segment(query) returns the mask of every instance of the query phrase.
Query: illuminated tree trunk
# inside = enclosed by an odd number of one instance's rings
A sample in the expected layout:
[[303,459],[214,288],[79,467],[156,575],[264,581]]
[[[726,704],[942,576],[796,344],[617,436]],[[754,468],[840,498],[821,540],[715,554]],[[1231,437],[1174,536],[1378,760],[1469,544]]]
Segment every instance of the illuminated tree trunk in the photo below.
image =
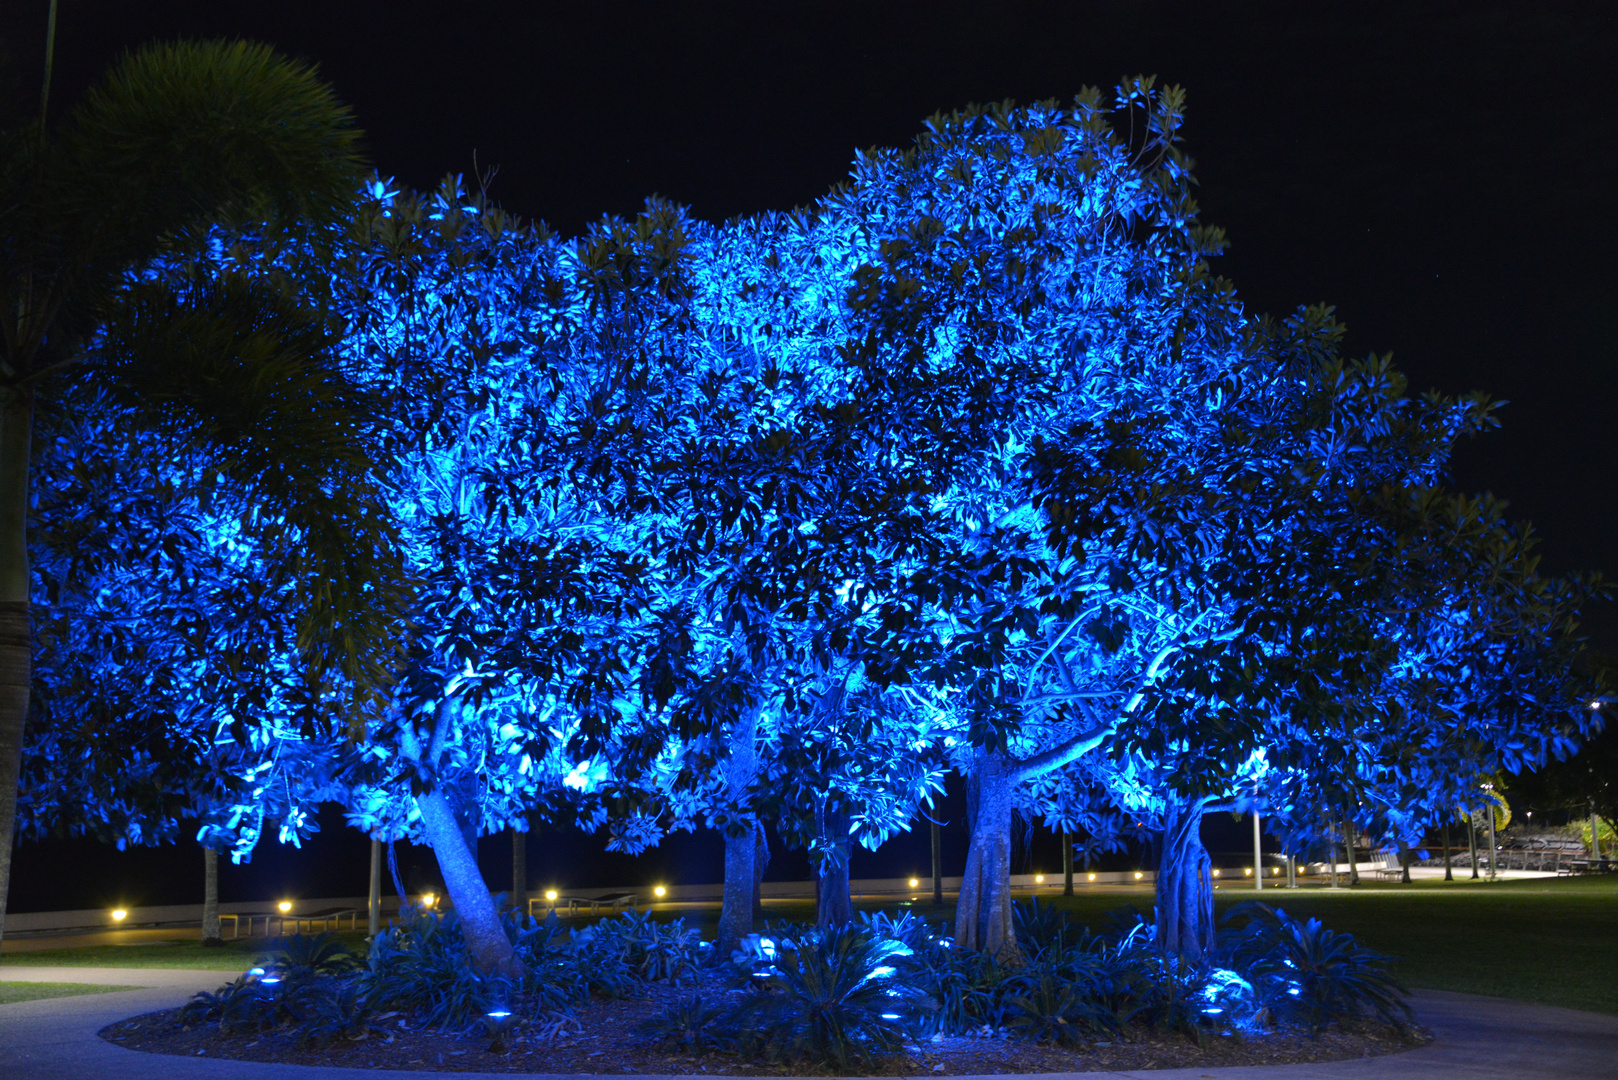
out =
[[491,895],[479,871],[473,849],[469,847],[449,800],[441,789],[416,796],[423,827],[436,857],[448,892],[456,910],[473,963],[480,971],[521,978],[524,969],[502,927]]
[[219,909],[218,880],[218,853],[213,848],[204,846],[203,850],[204,860],[204,897],[201,922],[201,940],[203,945],[207,947],[223,946]]
[[[755,878],[755,861],[757,856],[756,821],[749,816],[748,820],[731,822],[724,830],[725,855],[723,897],[717,936],[719,955],[728,956],[753,929]],[[757,734],[758,708],[750,706],[743,711],[731,733],[726,772],[729,799],[732,806],[739,807],[747,803],[747,790],[755,778],[757,767]]]
[[26,538],[32,397],[32,389],[9,388],[0,402],[0,941],[3,937],[15,828],[15,818],[24,732],[29,705],[32,653],[29,566]]
[[1015,960],[1019,955],[1013,930],[1010,880],[1011,786],[1014,781],[1011,762],[1003,755],[979,749],[975,754],[967,782],[969,850],[958,900],[955,939],[959,946],[989,953],[1005,960]]
[[1214,945],[1214,913],[1212,893],[1211,860],[1199,836],[1206,800],[1194,800],[1188,803],[1169,802],[1165,808],[1161,859],[1156,884],[1156,929],[1158,945],[1165,950],[1198,960]]
[[830,841],[830,849],[817,863],[817,925],[824,927],[841,927],[853,922],[849,877],[849,813],[841,803],[829,807],[825,799],[816,809],[817,830],[823,841]]
[[753,918],[756,926],[764,920],[762,900],[762,885],[770,860],[770,856],[767,837],[762,822],[755,822],[755,844],[753,886]]

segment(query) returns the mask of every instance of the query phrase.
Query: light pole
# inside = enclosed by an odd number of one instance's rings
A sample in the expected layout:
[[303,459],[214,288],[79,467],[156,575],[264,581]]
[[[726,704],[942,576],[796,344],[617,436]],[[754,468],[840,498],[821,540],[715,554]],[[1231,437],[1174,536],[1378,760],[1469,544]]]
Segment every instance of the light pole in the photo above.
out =
[[1253,812],[1253,835],[1255,866],[1254,868],[1255,886],[1256,891],[1262,891],[1263,885],[1261,842],[1261,819],[1256,807]]
[[1497,877],[1497,851],[1493,794],[1494,784],[1486,782],[1482,786],[1488,797],[1487,803],[1490,865],[1489,878],[1494,881]]

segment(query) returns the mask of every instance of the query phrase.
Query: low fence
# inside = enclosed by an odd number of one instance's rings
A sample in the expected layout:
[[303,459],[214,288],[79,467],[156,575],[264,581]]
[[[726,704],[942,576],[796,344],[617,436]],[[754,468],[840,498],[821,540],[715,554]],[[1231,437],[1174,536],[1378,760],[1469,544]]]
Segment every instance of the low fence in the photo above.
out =
[[[114,920],[111,909],[85,909],[52,912],[8,913],[5,924],[6,936],[123,928],[200,925],[202,904],[128,907],[122,920]],[[529,895],[542,897],[551,888],[563,896],[585,900],[605,896],[633,894],[641,906],[659,902],[710,902],[722,899],[723,883],[662,886],[663,895],[655,895],[655,883],[605,888],[571,889],[541,882]],[[356,908],[363,923],[367,906],[367,897],[297,899],[289,912],[280,912],[277,901],[221,902],[221,915],[236,915],[245,927],[250,917],[291,922],[312,912]],[[854,899],[884,898],[924,900],[932,895],[932,878],[900,878],[851,879],[849,888]],[[1151,885],[1156,879],[1152,871],[1075,871],[1075,889],[1124,884]],[[1062,891],[1065,881],[1060,874],[1012,874],[1013,890],[1051,895]],[[817,893],[814,881],[764,882],[760,891],[766,899],[813,899]],[[401,905],[398,896],[382,897],[382,917],[394,916]],[[961,877],[942,878],[944,892],[958,893]]]

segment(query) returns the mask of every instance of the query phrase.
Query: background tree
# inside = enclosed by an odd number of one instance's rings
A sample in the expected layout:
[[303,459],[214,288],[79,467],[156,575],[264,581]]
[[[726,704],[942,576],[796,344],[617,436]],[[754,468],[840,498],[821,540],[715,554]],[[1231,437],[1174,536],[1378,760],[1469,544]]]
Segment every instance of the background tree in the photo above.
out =
[[0,904],[7,890],[18,778],[30,697],[33,603],[28,554],[31,460],[36,409],[66,386],[91,381],[187,450],[210,458],[226,481],[220,494],[259,508],[265,533],[275,537],[279,572],[311,580],[300,637],[310,664],[360,669],[387,607],[385,540],[370,522],[362,409],[327,348],[309,349],[311,332],[323,325],[318,307],[304,308],[295,327],[265,313],[293,309],[287,298],[318,282],[313,266],[305,273],[176,283],[171,275],[139,275],[154,259],[197,250],[208,223],[270,220],[272,233],[321,238],[340,225],[358,180],[357,138],[348,114],[309,70],[256,45],[213,43],[155,46],[125,59],[52,131],[41,122],[15,124],[0,135],[0,515]]

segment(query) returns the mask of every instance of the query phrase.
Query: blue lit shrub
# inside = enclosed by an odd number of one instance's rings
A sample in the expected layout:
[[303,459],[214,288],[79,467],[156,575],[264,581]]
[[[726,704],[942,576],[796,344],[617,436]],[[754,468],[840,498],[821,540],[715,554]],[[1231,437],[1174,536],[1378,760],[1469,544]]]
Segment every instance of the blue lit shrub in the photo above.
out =
[[318,976],[344,975],[363,970],[366,966],[365,959],[345,946],[335,934],[323,933],[316,935],[296,934],[272,940],[267,951],[268,965],[282,978],[289,981],[301,981]]
[[661,1051],[675,1053],[701,1054],[721,1048],[728,1041],[718,1033],[716,1023],[722,1010],[705,1005],[699,994],[683,999],[669,1006],[662,1012],[638,1025],[637,1030]]
[[366,997],[373,1008],[401,1012],[422,1025],[455,1030],[470,1030],[491,1009],[517,999],[521,988],[513,979],[480,971],[472,964],[458,918],[454,912],[441,914],[419,910],[380,933],[372,944]]
[[926,1007],[919,994],[898,977],[894,962],[907,947],[852,926],[811,931],[796,939],[781,938],[776,944],[773,967],[721,1022],[722,1038],[738,1053],[775,1063],[792,1062],[845,1069],[900,1050],[914,1014]]
[[1260,1003],[1280,1019],[1303,1023],[1316,1035],[1333,1022],[1374,1014],[1402,1031],[1412,1018],[1404,987],[1387,971],[1391,959],[1359,945],[1351,934],[1331,932],[1316,919],[1299,922],[1280,910],[1258,902],[1245,902],[1232,910],[1226,920],[1247,919],[1245,926],[1230,932],[1228,948],[1235,968],[1245,972]]

